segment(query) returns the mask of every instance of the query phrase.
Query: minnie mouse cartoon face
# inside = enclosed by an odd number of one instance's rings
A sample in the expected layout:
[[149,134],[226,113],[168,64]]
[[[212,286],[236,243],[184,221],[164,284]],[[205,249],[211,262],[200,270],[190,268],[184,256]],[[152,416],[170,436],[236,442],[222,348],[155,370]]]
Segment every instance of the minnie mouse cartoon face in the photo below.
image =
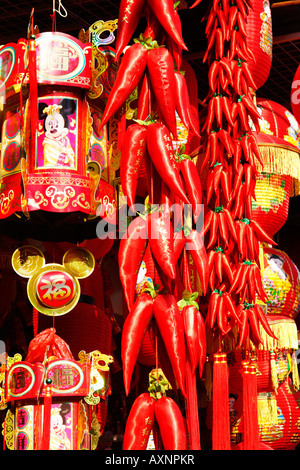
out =
[[49,105],[45,103],[39,103],[39,119],[43,120],[44,136],[43,147],[44,145],[44,157],[43,166],[52,167],[63,166],[74,167],[75,161],[75,157],[74,150],[71,145],[68,136],[70,125],[69,116],[75,112],[76,108],[76,104],[74,100],[68,99],[63,99],[57,104],[53,104]]

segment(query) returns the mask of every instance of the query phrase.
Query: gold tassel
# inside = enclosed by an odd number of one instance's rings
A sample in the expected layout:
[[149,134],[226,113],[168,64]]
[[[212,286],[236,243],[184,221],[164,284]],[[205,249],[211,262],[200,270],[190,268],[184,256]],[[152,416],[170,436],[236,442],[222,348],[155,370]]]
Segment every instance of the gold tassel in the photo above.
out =
[[290,176],[293,178],[292,190],[291,191],[291,196],[295,196],[299,195],[300,189],[300,166],[299,153],[295,148],[295,151],[288,147],[284,147],[277,144],[273,144],[269,145],[259,145],[260,152],[263,163],[263,166],[257,161],[257,170],[260,172],[278,174]]
[[294,351],[291,355],[292,371],[292,380],[294,387],[298,392],[299,388],[299,375],[295,352]]
[[258,408],[258,423],[259,427],[272,426],[277,425],[278,421],[277,406],[277,401],[275,396],[268,393],[264,393],[262,394],[258,394],[257,400]]
[[276,353],[275,355],[274,351],[270,351],[270,362],[271,376],[273,387],[275,391],[276,394],[277,392],[278,386],[279,386],[277,370],[276,359]]

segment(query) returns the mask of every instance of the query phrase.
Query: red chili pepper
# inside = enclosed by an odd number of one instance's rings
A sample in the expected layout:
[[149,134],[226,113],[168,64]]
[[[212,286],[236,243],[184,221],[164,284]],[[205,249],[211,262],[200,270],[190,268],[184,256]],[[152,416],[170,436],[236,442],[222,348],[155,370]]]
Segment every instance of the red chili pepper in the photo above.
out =
[[199,359],[199,346],[198,331],[197,308],[193,305],[187,305],[183,307],[181,312],[182,314],[184,326],[185,336],[191,362],[191,368],[194,373],[197,366]]
[[223,207],[223,213],[225,214],[226,220],[231,237],[236,241],[237,241],[237,237],[235,223],[233,219],[232,215],[229,210],[225,207]]
[[127,203],[130,208],[135,204],[135,197],[140,168],[146,152],[146,143],[147,127],[137,124],[131,124],[126,130],[122,147],[120,170],[120,176],[122,187],[124,194],[127,198]]
[[236,0],[235,2],[239,11],[245,19],[247,17],[247,13],[248,11],[246,6],[244,2],[244,0]]
[[201,181],[196,166],[193,161],[189,158],[183,158],[180,162],[180,169],[189,199],[192,205],[193,211],[194,222],[196,223],[200,215],[202,208],[203,197]]
[[168,35],[180,46],[185,50],[189,50],[188,49],[184,42],[176,20],[176,17],[174,7],[173,0],[146,0],[149,7],[157,18],[159,22],[165,30]]
[[223,113],[225,116],[230,126],[234,127],[235,125],[235,124],[232,118],[231,109],[231,104],[229,98],[223,94],[221,102],[222,100],[222,103],[221,104]]
[[153,308],[154,317],[163,340],[179,387],[185,397],[185,363],[186,359],[185,348],[185,341],[183,320],[174,296],[170,294],[160,294],[154,299]]
[[158,21],[156,17],[145,2],[144,0],[145,11],[145,14],[147,23],[146,27],[144,31],[144,38],[152,37],[152,40],[155,40],[160,43],[164,43],[165,37],[165,35],[162,27]]
[[260,242],[265,242],[273,245],[277,245],[277,244],[262,228],[256,220],[252,219],[250,223],[250,224],[254,231],[257,237]]
[[237,24],[240,32],[242,36],[246,39],[247,37],[246,21],[245,16],[244,18],[240,12],[238,12],[237,15]]
[[236,5],[232,5],[229,9],[228,28],[231,32],[236,24],[238,10]]
[[243,73],[248,84],[248,86],[253,88],[253,90],[256,90],[257,88],[256,84],[252,75],[252,73],[250,70],[249,64],[245,61],[242,61],[241,66]]
[[224,242],[226,248],[228,247],[229,241],[229,231],[227,223],[227,219],[223,211],[220,211],[218,215],[219,215],[219,230],[220,236]]
[[208,259],[206,249],[203,242],[202,234],[195,229],[192,229],[189,234],[185,236],[186,244],[186,248],[190,253],[200,278],[201,285],[204,295],[206,294],[208,283]]
[[151,94],[149,82],[148,75],[149,74],[145,73],[142,83],[139,89],[138,96],[137,115],[137,119],[143,121],[145,121],[149,115],[151,111]]
[[248,314],[246,310],[244,308],[243,304],[240,304],[237,308],[237,313],[241,321],[241,325],[239,328],[239,340],[237,346],[238,349],[242,347],[246,343],[249,333]]
[[246,283],[249,272],[247,263],[243,262],[238,265],[238,266],[235,273],[234,274],[234,280],[230,287],[229,292],[229,294],[236,293],[240,292],[244,287]]
[[[166,45],[167,43],[167,48],[169,49],[172,56],[176,65],[178,71],[180,70],[182,59],[182,47],[169,36],[167,36]],[[181,21],[177,11],[174,9],[175,18],[174,19],[175,23],[180,34],[181,37],[182,35],[182,30]]]
[[148,50],[140,43],[135,43],[126,50],[119,68],[116,79],[113,86],[108,99],[101,122],[101,129],[109,120],[119,109],[142,79],[146,69],[147,63]]
[[223,167],[221,163],[216,163],[213,168],[208,174],[207,180],[207,184],[206,203],[208,204],[213,194],[213,191],[217,192],[218,190],[218,186],[221,178],[221,174],[223,169]]
[[132,406],[128,417],[126,423],[123,441],[123,450],[146,450],[150,433],[154,423],[156,400],[147,393],[143,393],[137,397]]
[[122,329],[121,352],[123,367],[123,377],[125,392],[127,396],[129,394],[132,375],[147,328],[153,316],[153,299],[151,295],[144,292],[137,298],[125,320]]
[[180,174],[180,169],[179,165],[176,161],[171,136],[169,130],[164,124],[157,122],[158,123],[150,124],[147,128],[147,149],[153,163],[161,177],[172,191],[185,203],[189,204],[189,201],[184,190],[183,183]]
[[192,116],[191,106],[189,96],[188,89],[184,75],[181,73],[176,71],[174,74],[175,82],[175,107],[177,112],[180,118],[187,129],[190,130],[198,136],[199,136],[199,130],[195,128],[193,121]]
[[[239,46],[240,48],[239,53],[241,57],[245,60],[252,60],[255,62],[256,62],[256,58],[254,54],[251,49],[247,46],[245,41],[240,37],[239,40]],[[239,32],[238,31],[238,36],[241,36]]]
[[207,245],[207,249],[210,249],[213,245],[217,243],[218,231],[218,215],[213,209],[212,213],[213,212],[211,221],[209,229],[210,233],[210,236],[209,241]]
[[143,15],[145,0],[121,0],[119,9],[118,22],[118,26],[116,44],[116,49],[115,60],[117,60],[120,56],[123,51],[128,44],[140,20]]
[[249,334],[250,332],[252,341],[255,345],[257,348],[261,343],[262,345],[262,340],[259,327],[259,322],[253,308],[249,308],[248,313],[248,317],[250,329]]
[[148,232],[150,248],[153,255],[164,274],[170,279],[175,279],[176,275],[174,249],[174,241],[173,228],[171,223],[170,214],[166,212],[157,211],[159,212],[153,212],[148,215]]
[[[184,246],[179,262],[179,269],[182,282],[183,285],[180,288],[182,293],[184,289],[189,291],[190,293],[192,290],[191,278],[190,267],[190,263],[187,252],[186,248]],[[182,294],[179,294],[175,296],[178,297]]]
[[278,339],[275,335],[270,326],[267,320],[267,318],[262,308],[259,304],[254,304],[254,307],[253,307],[258,319],[263,327],[267,334],[275,339]]
[[230,47],[229,56],[229,60],[231,61],[235,58],[237,50],[237,32],[234,28],[231,33]]
[[236,64],[233,73],[233,86],[234,90],[239,96],[242,95],[241,81],[243,73],[243,71],[241,67],[240,62],[236,62]]
[[231,317],[235,322],[235,323],[240,324],[241,322],[240,318],[238,315],[236,307],[231,297],[228,292],[224,292],[223,295],[225,306],[227,310],[227,311]]
[[210,66],[209,68],[208,77],[209,87],[210,89],[213,93],[216,92],[217,88],[217,83],[218,74],[220,67],[220,62],[219,60],[215,60]]
[[246,230],[247,226],[246,223],[243,222],[243,219],[236,223],[238,238],[237,240],[239,252],[241,256],[243,259],[247,258],[246,243]]
[[221,146],[220,142],[219,141],[218,136],[216,131],[212,131],[208,136],[208,141],[203,162],[201,166],[201,173],[205,167],[210,162],[210,166],[214,166],[217,162],[221,162],[222,157]]
[[205,63],[207,59],[211,52],[211,50],[215,45],[216,34],[217,28],[217,19],[216,17],[213,25],[212,30],[209,37],[208,43],[203,59],[203,63]]
[[222,128],[217,131],[218,140],[219,139],[227,153],[231,155],[232,153],[233,155],[233,146],[231,138],[229,132],[228,132]]
[[182,229],[181,231],[174,231],[174,252],[175,262],[177,263],[178,260],[185,246],[185,238],[183,234],[183,233]]
[[199,344],[199,359],[198,366],[200,379],[202,377],[204,365],[206,361],[207,346],[206,335],[206,331],[205,324],[204,320],[200,311],[197,311],[198,336]]
[[175,74],[173,58],[167,48],[155,48],[148,52],[147,65],[150,80],[160,113],[166,125],[175,139],[177,135],[175,107],[176,100],[175,89],[175,85],[176,87],[174,72]]
[[254,273],[254,276],[253,276],[255,284],[255,288],[258,295],[263,302],[267,302],[268,301],[268,297],[264,289],[262,282],[260,271],[257,265],[255,264],[253,264],[252,269]]
[[236,174],[239,172],[241,158],[242,156],[242,152],[241,141],[239,140],[235,140],[233,146],[234,167],[234,170]]
[[158,425],[160,434],[162,441],[164,450],[170,450],[174,451],[179,450],[187,450],[187,442],[185,426],[182,414],[176,402],[170,397],[163,396],[157,400],[155,406],[155,419]]
[[228,93],[229,80],[225,75],[223,68],[222,67],[219,69],[218,76],[218,88],[219,92]]
[[199,5],[202,1],[203,0],[197,0],[192,4],[193,5],[189,7],[190,9],[194,8]]
[[217,24],[216,19],[216,12],[212,9],[210,9],[209,14],[207,17],[207,20],[204,15],[201,21],[204,21],[206,19],[206,20],[205,33],[206,37],[210,36],[213,27],[216,27]]
[[207,315],[205,321],[207,330],[212,329],[214,328],[217,318],[220,302],[220,296],[219,292],[216,288],[211,294],[209,300]]
[[224,43],[225,39],[222,32],[221,28],[217,28],[216,30],[215,43],[215,55],[217,59],[221,59],[223,57],[224,53]]
[[119,265],[119,276],[123,287],[125,300],[129,310],[131,309],[134,302],[135,292],[138,273],[147,245],[147,221],[138,215],[130,224],[120,242],[118,257]]
[[237,111],[242,127],[245,131],[250,130],[249,120],[248,115],[244,102],[242,100],[237,102]]
[[257,141],[256,137],[254,136],[252,132],[248,132],[248,138],[250,143],[250,147],[255,156],[259,161],[262,166],[263,166],[263,163],[259,147]]
[[261,117],[254,103],[252,98],[249,96],[242,96],[242,101],[245,106],[247,109],[252,119],[256,118],[258,119],[262,118]]
[[220,61],[221,68],[225,71],[224,72],[228,79],[230,84],[233,85],[233,78],[232,69],[230,61],[227,57],[223,57]]
[[228,41],[229,39],[229,31],[227,23],[224,12],[222,9],[217,9],[216,13],[222,33],[224,40]]
[[[246,228],[246,238],[248,249],[249,256],[247,258],[252,259],[257,262],[259,258],[259,243],[253,231],[252,227],[249,226],[249,223],[247,223]],[[249,222],[251,221],[248,218]]]
[[219,294],[219,303],[217,313],[217,325],[220,331],[223,335],[227,333],[227,322],[226,313],[224,307],[224,301],[223,294],[221,291]]

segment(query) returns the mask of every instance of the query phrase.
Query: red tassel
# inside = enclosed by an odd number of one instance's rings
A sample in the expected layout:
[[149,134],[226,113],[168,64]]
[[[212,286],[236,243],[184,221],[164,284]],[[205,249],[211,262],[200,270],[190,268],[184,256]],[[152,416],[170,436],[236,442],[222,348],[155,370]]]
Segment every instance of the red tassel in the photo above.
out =
[[31,36],[29,40],[29,76],[30,98],[30,114],[31,136],[31,156],[34,162],[35,156],[36,135],[38,124],[38,95],[37,76],[36,53],[36,45],[34,36]]
[[227,357],[225,353],[214,354],[213,375],[213,390],[212,394],[213,410],[212,444],[213,450],[231,450],[230,435],[229,403],[229,388],[228,381],[229,377],[227,361]]
[[39,313],[38,311],[34,306],[33,311],[33,330],[34,336],[36,336],[38,332],[38,319]]
[[51,383],[47,383],[47,385],[45,393],[44,402],[43,424],[43,432],[42,437],[41,450],[49,450],[50,448],[50,440],[51,418],[51,410],[52,400]]
[[186,391],[187,397],[186,402],[187,420],[189,439],[189,448],[192,450],[201,450],[200,441],[200,431],[199,424],[198,405],[197,394],[196,379],[195,372],[192,371],[191,362],[187,360],[186,367]]
[[247,361],[243,361],[242,363],[243,371],[242,369],[243,383],[243,450],[259,450],[259,437],[258,418],[257,395],[257,384],[256,365]]

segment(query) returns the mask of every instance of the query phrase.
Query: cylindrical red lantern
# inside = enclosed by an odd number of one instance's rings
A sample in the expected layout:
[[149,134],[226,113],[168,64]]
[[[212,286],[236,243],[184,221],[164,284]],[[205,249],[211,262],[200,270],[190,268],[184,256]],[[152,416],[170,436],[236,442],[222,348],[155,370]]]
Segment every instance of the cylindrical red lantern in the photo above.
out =
[[258,175],[256,180],[255,193],[256,201],[253,200],[253,219],[257,220],[267,233],[272,237],[286,222],[288,215],[290,197],[299,195],[300,167],[299,155],[300,151],[300,145],[298,136],[300,130],[299,125],[294,116],[284,107],[273,101],[260,98],[256,98],[256,106],[261,116],[259,121],[260,131],[256,136],[259,147],[263,165],[256,161]]
[[247,32],[247,38],[246,42],[247,46],[254,55],[256,60],[249,60],[249,64],[257,89],[264,85],[269,75],[272,62],[272,48],[273,44],[272,23],[270,4],[268,0],[254,0],[252,4],[254,6],[249,11],[246,28]]
[[300,274],[297,267],[286,253],[280,250],[267,246],[262,247],[263,253],[262,280],[263,286],[268,297],[267,308],[267,315],[281,315],[294,319],[297,317],[300,307]]

